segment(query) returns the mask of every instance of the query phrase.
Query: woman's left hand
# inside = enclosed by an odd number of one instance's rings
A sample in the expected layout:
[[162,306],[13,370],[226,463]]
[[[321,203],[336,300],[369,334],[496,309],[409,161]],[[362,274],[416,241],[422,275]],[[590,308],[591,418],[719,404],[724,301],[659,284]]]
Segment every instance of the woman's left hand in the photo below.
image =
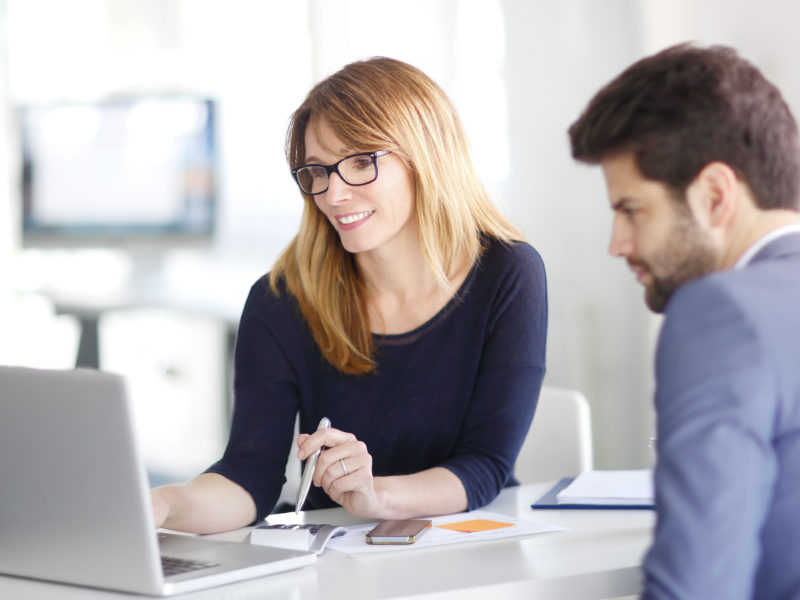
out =
[[330,428],[318,430],[312,434],[299,434],[297,441],[299,459],[304,460],[319,448],[324,448],[319,457],[313,478],[313,483],[323,488],[330,497],[355,516],[376,517],[381,513],[381,501],[377,492],[372,471],[372,458],[365,443],[358,440],[353,434]]

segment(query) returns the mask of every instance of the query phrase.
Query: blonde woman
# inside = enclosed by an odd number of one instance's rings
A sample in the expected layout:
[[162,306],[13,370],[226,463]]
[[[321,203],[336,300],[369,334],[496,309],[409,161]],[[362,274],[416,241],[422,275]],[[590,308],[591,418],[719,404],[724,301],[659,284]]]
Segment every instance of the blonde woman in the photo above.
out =
[[[322,447],[306,509],[340,505],[356,516],[383,519],[452,513],[483,506],[513,481],[513,466],[533,416],[544,373],[547,314],[545,273],[540,257],[490,201],[475,172],[460,121],[444,92],[421,71],[396,59],[376,58],[351,64],[316,85],[292,117],[287,137],[287,158],[306,204],[299,231],[267,276],[254,284],[243,310],[235,352],[234,415],[228,446],[221,460],[191,482],[154,489],[153,500],[157,524],[176,530],[214,532],[247,525],[271,513],[280,494],[288,452],[293,451],[303,460]],[[333,427],[315,432],[321,417],[329,417]],[[299,412],[301,436],[293,441],[293,425]]]

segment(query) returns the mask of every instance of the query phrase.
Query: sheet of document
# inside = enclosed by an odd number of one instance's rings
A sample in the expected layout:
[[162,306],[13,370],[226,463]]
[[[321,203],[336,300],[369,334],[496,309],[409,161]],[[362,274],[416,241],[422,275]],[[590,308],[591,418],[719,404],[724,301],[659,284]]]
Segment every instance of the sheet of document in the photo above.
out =
[[580,474],[565,488],[557,494],[558,503],[615,504],[632,504],[653,503],[652,471],[647,469],[644,470],[604,470],[588,471]]
[[420,548],[451,544],[488,540],[492,540],[566,530],[562,527],[544,524],[486,511],[478,510],[439,517],[426,517],[432,520],[431,528],[413,544],[401,545],[371,545],[366,543],[366,535],[378,522],[349,526],[346,534],[332,539],[328,542],[327,548],[351,554],[375,553],[397,551],[412,551]]

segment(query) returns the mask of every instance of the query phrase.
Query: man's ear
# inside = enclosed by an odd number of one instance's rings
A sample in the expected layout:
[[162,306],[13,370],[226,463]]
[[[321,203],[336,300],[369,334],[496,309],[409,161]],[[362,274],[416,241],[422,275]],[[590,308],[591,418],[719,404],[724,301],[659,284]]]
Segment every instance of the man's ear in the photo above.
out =
[[696,220],[702,225],[709,228],[725,227],[730,223],[734,215],[739,198],[740,191],[739,180],[734,170],[727,164],[720,162],[711,162],[702,169],[688,187],[686,195],[687,202]]

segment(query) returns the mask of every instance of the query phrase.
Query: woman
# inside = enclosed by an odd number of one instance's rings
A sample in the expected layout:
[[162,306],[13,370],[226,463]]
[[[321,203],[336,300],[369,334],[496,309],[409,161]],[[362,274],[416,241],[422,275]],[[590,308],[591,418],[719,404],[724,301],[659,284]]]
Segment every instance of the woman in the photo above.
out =
[[[543,376],[547,314],[545,274],[541,259],[489,200],[474,171],[460,121],[442,90],[422,72],[395,59],[376,58],[351,64],[316,85],[292,117],[287,137],[287,157],[306,204],[300,228],[269,274],[254,284],[243,310],[235,356],[235,407],[229,443],[222,459],[188,484],[161,487],[152,491],[156,523],[172,529],[206,533],[240,527],[267,516],[280,495],[296,414],[303,432],[296,441],[298,456],[303,460],[322,447],[306,509],[341,505],[354,515],[382,519],[453,513],[485,505],[505,486],[513,483],[513,465],[533,416]],[[321,417],[329,417],[333,427],[315,432]]]

